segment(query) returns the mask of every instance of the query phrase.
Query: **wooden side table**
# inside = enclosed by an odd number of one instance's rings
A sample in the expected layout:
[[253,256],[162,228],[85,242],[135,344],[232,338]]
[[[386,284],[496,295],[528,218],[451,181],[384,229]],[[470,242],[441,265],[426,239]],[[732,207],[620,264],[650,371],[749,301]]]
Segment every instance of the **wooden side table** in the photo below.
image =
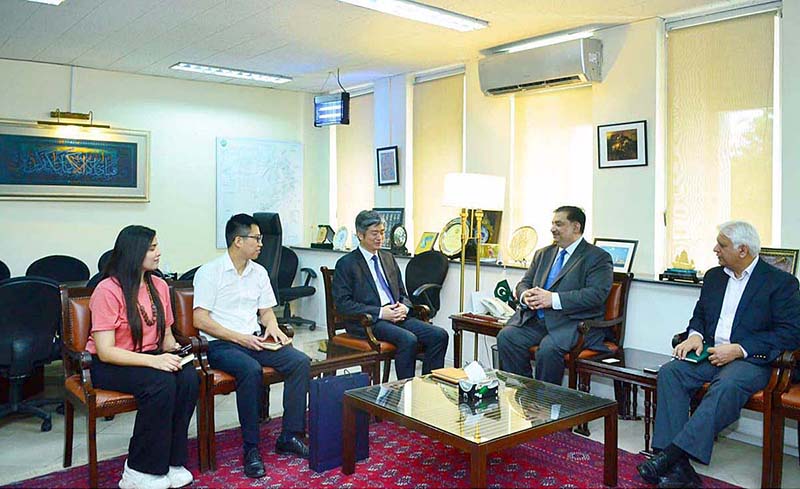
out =
[[488,316],[469,313],[451,315],[452,329],[454,333],[454,367],[459,369],[462,365],[462,340],[464,331],[475,333],[477,335],[483,335],[496,337],[504,325],[496,319]]
[[[657,395],[657,371],[660,366],[672,360],[672,356],[635,349],[623,349],[614,354],[585,359],[578,359],[576,363],[579,384],[578,389],[589,393],[591,375],[597,375],[621,382],[630,386],[637,386],[642,388],[645,394],[644,413],[645,430],[644,435],[644,454],[651,454],[650,440],[655,418]],[[655,371],[647,371],[643,369],[652,369]]]

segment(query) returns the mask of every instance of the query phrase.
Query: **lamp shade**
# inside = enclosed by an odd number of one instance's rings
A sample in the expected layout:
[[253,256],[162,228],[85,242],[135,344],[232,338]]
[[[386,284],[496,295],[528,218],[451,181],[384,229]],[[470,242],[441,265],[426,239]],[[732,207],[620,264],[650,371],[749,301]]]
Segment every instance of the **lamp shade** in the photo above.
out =
[[505,178],[499,176],[471,173],[450,173],[445,176],[442,205],[452,207],[471,209],[492,210],[503,210],[505,197]]

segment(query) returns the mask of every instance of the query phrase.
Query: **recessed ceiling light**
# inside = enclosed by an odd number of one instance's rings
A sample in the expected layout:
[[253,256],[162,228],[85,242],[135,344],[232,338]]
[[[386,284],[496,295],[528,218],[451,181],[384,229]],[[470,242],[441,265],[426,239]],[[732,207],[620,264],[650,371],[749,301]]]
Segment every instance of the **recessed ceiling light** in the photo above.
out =
[[36,3],[40,3],[52,5],[59,5],[65,0],[28,0],[28,1]]
[[450,11],[409,0],[338,0],[342,2],[414,20],[465,32],[484,28],[488,26],[489,22]]
[[287,76],[254,72],[236,69],[197,64],[182,62],[171,65],[171,69],[219,76],[223,77],[244,79],[278,84],[290,82],[292,78]]

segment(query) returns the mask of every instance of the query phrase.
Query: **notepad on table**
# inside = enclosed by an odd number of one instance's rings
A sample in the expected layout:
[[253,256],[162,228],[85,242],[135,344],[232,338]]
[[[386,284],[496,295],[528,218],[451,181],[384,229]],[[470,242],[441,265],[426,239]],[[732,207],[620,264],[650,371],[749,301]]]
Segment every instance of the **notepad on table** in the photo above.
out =
[[446,368],[435,369],[431,371],[431,375],[436,378],[447,382],[457,384],[460,380],[469,378],[468,377],[463,368],[454,368],[450,367]]

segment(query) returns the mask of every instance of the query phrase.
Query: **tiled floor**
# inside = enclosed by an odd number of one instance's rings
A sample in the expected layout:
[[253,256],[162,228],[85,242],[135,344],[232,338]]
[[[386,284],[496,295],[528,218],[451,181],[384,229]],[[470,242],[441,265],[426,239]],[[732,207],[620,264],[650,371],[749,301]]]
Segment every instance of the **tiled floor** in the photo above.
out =
[[[62,415],[54,414],[53,419],[53,430],[45,433],[41,432],[39,418],[25,417],[13,417],[0,422],[0,484],[5,484],[62,469],[64,426]],[[743,487],[759,487],[761,468],[761,448],[730,439],[722,438],[715,446],[712,463],[708,466],[695,465],[699,472]],[[127,413],[116,417],[113,421],[98,420],[97,446],[100,460],[126,453],[135,413]],[[619,421],[619,447],[635,453],[643,448],[643,423],[639,421]],[[216,397],[216,431],[238,426],[235,398],[235,394]],[[87,460],[85,419],[80,413],[76,413],[73,458],[74,466],[85,464]],[[797,457],[786,456],[784,460],[783,487],[800,487],[800,468]],[[273,385],[270,391],[270,413],[274,418],[281,415],[282,385]],[[46,393],[58,397],[60,364],[47,370],[47,384]],[[311,333],[306,328],[298,328],[294,341],[302,342],[326,337],[326,331],[319,329]],[[601,419],[590,424],[592,438],[602,442],[603,430]],[[194,419],[190,428],[190,436],[196,436],[196,425]]]

